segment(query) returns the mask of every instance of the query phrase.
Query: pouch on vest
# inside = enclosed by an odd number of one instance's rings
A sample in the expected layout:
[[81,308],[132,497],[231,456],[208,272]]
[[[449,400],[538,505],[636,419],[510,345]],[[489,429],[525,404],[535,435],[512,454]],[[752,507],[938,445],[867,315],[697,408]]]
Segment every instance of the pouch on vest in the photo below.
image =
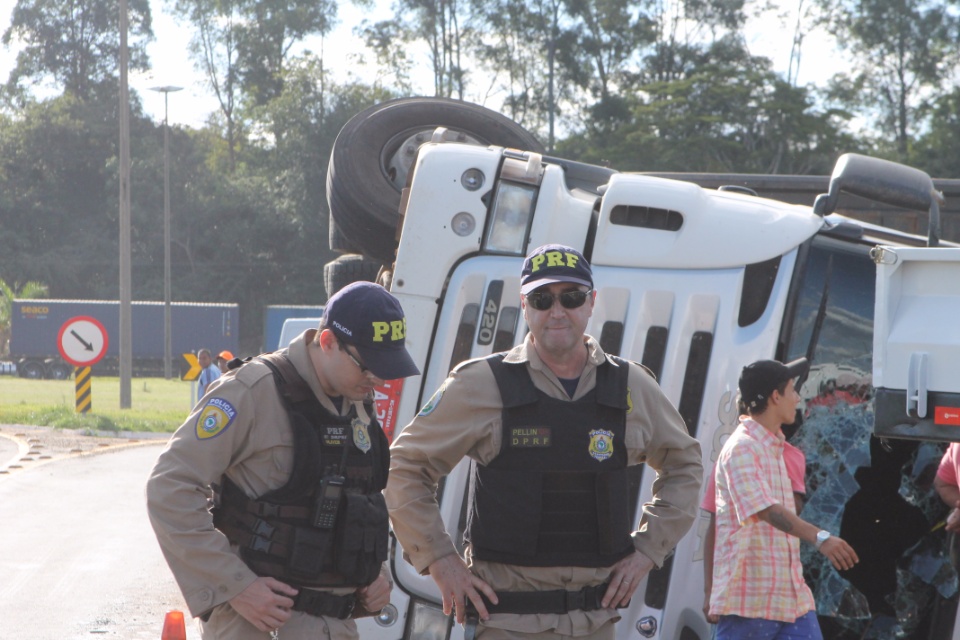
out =
[[629,520],[631,512],[628,487],[629,487],[628,469],[619,469],[597,475],[596,499],[599,528],[598,535],[598,552],[604,555],[620,553],[627,547],[632,546],[632,540],[628,537],[624,538],[624,533],[633,530],[633,525]]
[[331,531],[302,527],[295,527],[290,553],[287,563],[287,568],[291,575],[307,580],[316,579],[322,572],[329,553],[333,535]]
[[[471,542],[480,547],[532,556],[537,553],[541,510],[543,476],[533,475],[524,470],[487,468],[482,480],[474,475],[471,479],[472,498],[477,508],[467,515],[472,520],[482,514],[498,514],[502,521],[511,523],[510,528],[497,529],[497,535],[487,536],[488,527],[467,527],[471,534]],[[517,493],[523,494],[523,500],[504,499]]]
[[336,569],[350,582],[365,585],[372,583],[379,575],[382,563],[387,559],[388,539],[388,513],[384,498],[381,493],[367,495],[350,493],[346,495],[340,516],[342,526],[337,528]]

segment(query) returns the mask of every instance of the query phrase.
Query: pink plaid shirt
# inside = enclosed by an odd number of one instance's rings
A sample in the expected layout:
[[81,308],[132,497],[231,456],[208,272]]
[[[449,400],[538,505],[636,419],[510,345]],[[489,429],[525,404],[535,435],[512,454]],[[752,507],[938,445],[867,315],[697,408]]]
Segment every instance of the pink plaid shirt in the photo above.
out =
[[757,517],[757,513],[777,503],[792,511],[795,507],[790,479],[783,461],[784,438],[775,436],[754,420],[744,416],[724,446],[717,461],[716,478],[717,527],[713,585],[710,603],[710,613],[791,622],[815,608],[813,596],[803,579],[800,557],[800,540],[775,528]]

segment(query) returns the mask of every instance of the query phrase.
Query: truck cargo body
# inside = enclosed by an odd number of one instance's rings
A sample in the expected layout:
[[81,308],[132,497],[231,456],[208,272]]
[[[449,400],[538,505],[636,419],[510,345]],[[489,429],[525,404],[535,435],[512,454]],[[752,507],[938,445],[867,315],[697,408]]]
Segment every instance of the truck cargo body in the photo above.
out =
[[[13,300],[11,315],[10,357],[17,365],[18,374],[23,377],[64,379],[71,374],[74,366],[62,359],[58,345],[58,337],[64,324],[76,317],[90,317],[102,324],[107,333],[107,348],[103,359],[92,367],[97,374],[115,374],[119,367],[119,303],[114,301],[68,300]],[[176,302],[171,304],[171,354],[176,367],[184,354],[206,348],[215,354],[222,350],[238,351],[239,308],[237,304]],[[134,301],[131,306],[133,375],[162,375],[164,351],[164,302]]]

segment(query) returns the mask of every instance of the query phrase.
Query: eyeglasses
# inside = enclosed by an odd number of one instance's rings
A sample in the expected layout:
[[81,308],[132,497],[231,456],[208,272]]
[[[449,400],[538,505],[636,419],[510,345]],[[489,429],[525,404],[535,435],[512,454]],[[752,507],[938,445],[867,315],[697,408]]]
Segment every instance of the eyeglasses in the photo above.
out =
[[586,301],[592,290],[581,291],[581,290],[565,291],[557,295],[548,292],[540,291],[535,291],[526,295],[525,298],[528,304],[535,309],[541,311],[545,311],[552,308],[556,298],[559,298],[561,306],[566,309],[575,309],[581,307]]
[[366,374],[371,371],[362,363],[348,350],[345,342],[337,336],[337,341],[340,348],[359,369],[362,374]]

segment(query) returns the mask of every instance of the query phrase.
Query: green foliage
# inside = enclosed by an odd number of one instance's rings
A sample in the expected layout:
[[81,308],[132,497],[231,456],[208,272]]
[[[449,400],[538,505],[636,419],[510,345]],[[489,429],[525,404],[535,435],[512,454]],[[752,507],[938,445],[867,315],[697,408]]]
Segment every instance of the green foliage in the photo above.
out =
[[[118,0],[74,0],[67,2],[52,0],[17,0],[9,26],[1,40],[6,47],[14,42],[23,43],[8,82],[9,90],[17,90],[23,81],[37,81],[50,78],[67,93],[85,101],[93,96],[101,84],[116,86],[114,80],[118,70],[120,41]],[[128,0],[128,13],[131,37],[129,45],[129,69],[146,71],[148,64],[145,46],[152,37],[151,16],[148,0]]]
[[720,40],[705,51],[690,72],[676,79],[646,84],[644,88],[645,99],[638,97],[618,108],[617,116],[591,119],[591,127],[563,142],[558,153],[624,170],[771,173],[829,173],[839,149],[849,151],[854,143],[839,131],[845,117],[842,112],[817,110],[815,98],[808,89],[790,86],[772,72],[767,59],[751,56],[734,40]]
[[960,88],[954,88],[951,92],[938,98],[932,105],[929,130],[911,147],[910,163],[914,166],[921,167],[931,175],[937,177],[960,177]]
[[46,298],[49,292],[47,286],[39,282],[29,281],[21,285],[17,283],[10,285],[0,277],[0,357],[9,353],[9,345],[11,321],[12,303],[13,299],[29,299]]
[[839,44],[850,50],[856,58],[856,67],[850,74],[860,88],[857,92],[847,94],[847,106],[866,114],[879,137],[890,144],[898,161],[907,161],[911,137],[922,131],[928,106],[938,93],[942,82],[955,73],[958,60],[957,34],[960,18],[947,4],[925,0],[820,0],[830,18],[829,25]]

